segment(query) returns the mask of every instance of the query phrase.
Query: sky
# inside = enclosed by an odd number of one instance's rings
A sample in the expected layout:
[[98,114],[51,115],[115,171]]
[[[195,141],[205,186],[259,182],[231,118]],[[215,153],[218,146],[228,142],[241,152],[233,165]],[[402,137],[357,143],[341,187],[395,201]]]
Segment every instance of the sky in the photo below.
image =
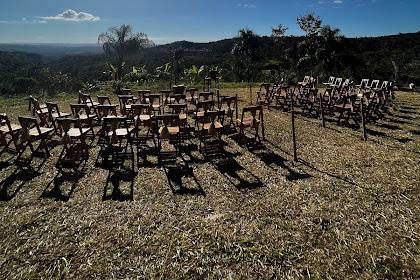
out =
[[134,32],[144,32],[157,44],[183,40],[198,42],[205,42],[234,37],[240,28],[250,28],[260,35],[271,35],[271,28],[281,24],[289,28],[286,35],[302,35],[296,23],[296,17],[313,11],[321,17],[324,23],[341,29],[343,35],[350,37],[377,36],[420,31],[420,0],[250,0],[106,0],[0,0],[0,43],[96,43],[99,33],[106,31],[109,27],[130,24]]

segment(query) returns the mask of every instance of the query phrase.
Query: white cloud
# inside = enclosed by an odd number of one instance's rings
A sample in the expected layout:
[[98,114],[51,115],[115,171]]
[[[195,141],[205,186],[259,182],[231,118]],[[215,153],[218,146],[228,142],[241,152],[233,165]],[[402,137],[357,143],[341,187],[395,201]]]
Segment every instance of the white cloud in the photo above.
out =
[[333,2],[336,4],[343,4],[343,0],[334,0]]
[[78,12],[71,9],[69,9],[65,11],[54,16],[50,16],[38,17],[43,21],[70,21],[77,22],[88,21],[90,22],[95,21],[99,21],[100,17],[95,16],[89,13],[83,12]]
[[253,4],[241,3],[237,5],[240,7],[245,8],[256,8],[256,5]]

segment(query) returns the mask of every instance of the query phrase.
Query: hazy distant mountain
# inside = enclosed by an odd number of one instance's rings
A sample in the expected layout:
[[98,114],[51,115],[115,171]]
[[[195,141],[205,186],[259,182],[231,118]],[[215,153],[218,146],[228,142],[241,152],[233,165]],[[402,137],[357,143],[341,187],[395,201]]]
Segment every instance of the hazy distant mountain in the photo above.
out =
[[0,44],[0,51],[14,51],[19,52],[34,53],[49,58],[57,58],[70,55],[91,54],[98,54],[102,52],[102,47],[97,44]]

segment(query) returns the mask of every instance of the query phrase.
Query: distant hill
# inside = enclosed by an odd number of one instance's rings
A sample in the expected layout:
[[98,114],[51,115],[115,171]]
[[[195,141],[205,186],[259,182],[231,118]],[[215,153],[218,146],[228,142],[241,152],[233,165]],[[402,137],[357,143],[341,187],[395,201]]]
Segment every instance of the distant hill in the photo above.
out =
[[97,44],[0,44],[0,51],[13,51],[31,53],[35,53],[47,58],[59,58],[65,56],[71,55],[90,54],[97,54],[102,53],[102,47]]
[[[104,75],[105,67],[105,59],[101,46],[94,44],[90,45],[10,44],[0,44],[0,87],[3,92],[14,92],[16,88],[20,88],[21,78],[25,78],[28,84],[32,83],[39,84],[35,73],[40,73],[41,68],[49,68],[50,71],[68,76],[74,89],[83,82],[99,79],[109,79],[108,75]],[[337,53],[338,62],[334,71],[325,74],[339,75],[357,80],[364,78],[393,79],[394,74],[394,61],[398,69],[401,84],[407,85],[409,81],[420,85],[420,32],[378,37],[352,38],[344,38]],[[138,54],[127,59],[125,69],[130,72],[131,66],[139,66],[145,64],[147,69],[153,72],[156,67],[172,61],[172,51],[178,48],[184,49],[183,63],[185,67],[205,65],[216,65],[224,69],[223,78],[227,81],[244,80],[244,72],[235,66],[236,62],[231,53],[235,39],[225,39],[207,43],[198,43],[182,41],[146,48]],[[291,79],[298,79],[303,75],[308,74],[308,70],[297,69],[296,65],[299,58],[298,44],[302,41],[304,37],[286,36],[277,44],[268,36],[259,37],[260,53],[260,68],[269,67],[278,65],[281,70],[291,74]],[[258,80],[265,80],[259,71]],[[283,60],[285,52],[289,59]]]

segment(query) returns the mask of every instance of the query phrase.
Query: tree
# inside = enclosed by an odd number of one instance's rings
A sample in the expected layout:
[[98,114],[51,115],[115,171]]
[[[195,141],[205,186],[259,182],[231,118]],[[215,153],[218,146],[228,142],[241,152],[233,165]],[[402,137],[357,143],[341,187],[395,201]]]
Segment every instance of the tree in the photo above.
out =
[[273,39],[277,42],[281,40],[284,36],[288,28],[284,26],[281,24],[280,23],[277,27],[273,28],[272,29],[272,35],[271,35]]
[[248,84],[249,86],[250,102],[252,105],[252,84],[254,75],[254,71],[255,65],[258,60],[259,53],[258,52],[259,47],[258,36],[252,30],[246,29],[241,29],[236,37],[234,46],[232,50],[232,54],[238,59],[239,65],[243,66],[246,73]]
[[183,67],[184,49],[182,48],[178,48],[174,50],[172,54],[173,64],[173,73],[174,83],[177,84],[183,72]]
[[339,50],[339,43],[343,37],[340,33],[340,30],[336,28],[332,28],[328,25],[322,26],[322,20],[312,12],[297,18],[297,22],[299,26],[306,34],[304,40],[298,45],[299,53],[299,57],[298,66],[301,70],[314,72],[318,75],[330,74],[333,70],[335,65],[337,65],[337,54]]
[[109,28],[107,32],[101,33],[98,37],[98,43],[102,44],[105,55],[108,63],[112,65],[111,69],[115,69],[113,78],[118,81],[122,78],[124,62],[126,58],[130,55],[138,53],[141,48],[153,45],[152,41],[148,39],[147,35],[144,33],[133,33],[131,27],[128,25],[123,25],[119,27],[113,27]]

